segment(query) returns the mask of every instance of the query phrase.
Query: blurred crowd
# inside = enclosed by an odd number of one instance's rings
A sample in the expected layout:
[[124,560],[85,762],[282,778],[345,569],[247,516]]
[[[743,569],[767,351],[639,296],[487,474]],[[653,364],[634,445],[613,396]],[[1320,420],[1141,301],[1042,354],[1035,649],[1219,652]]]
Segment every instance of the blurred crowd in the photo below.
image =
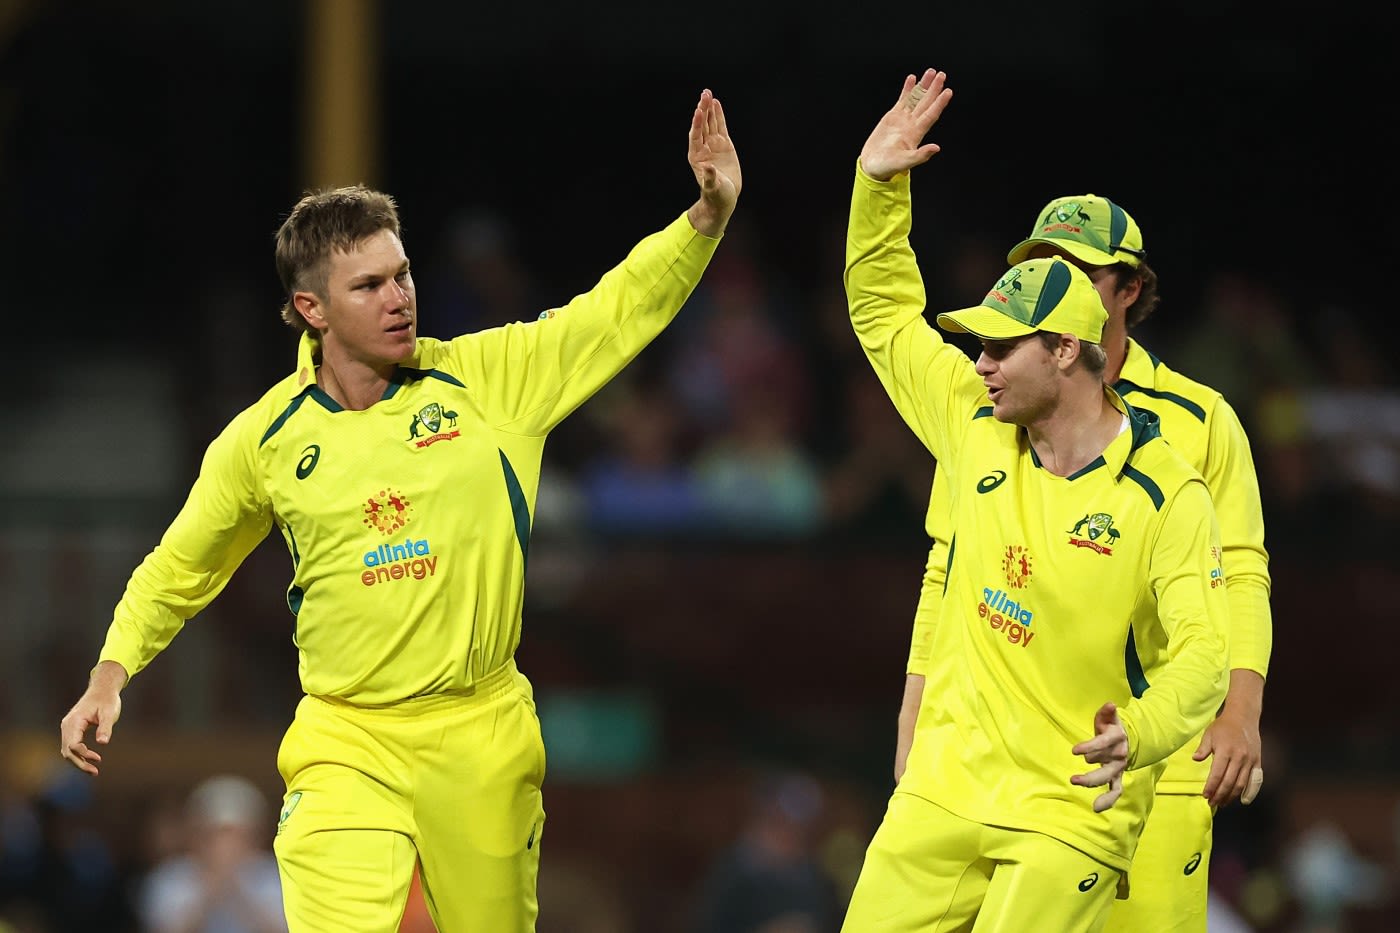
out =
[[[739,218],[689,305],[652,348],[568,422],[546,452],[552,494],[541,501],[539,519],[549,525],[579,525],[594,533],[798,537],[824,535],[916,541],[934,464],[896,414],[853,338],[840,285],[840,232],[832,230],[832,252],[799,284],[770,272],[759,241]],[[1380,546],[1400,525],[1400,382],[1364,326],[1360,308],[1282,292],[1278,281],[1224,267],[1201,283],[1176,285],[1171,269],[1162,270],[1164,307],[1134,334],[1172,367],[1220,390],[1239,414],[1251,438],[1265,502],[1269,551],[1279,559],[1345,560]],[[418,290],[425,332],[443,336],[533,317],[568,296],[542,294],[505,218],[471,212],[457,219]],[[1002,251],[992,242],[971,236],[945,244],[925,263],[931,312],[976,304],[1002,272]],[[1318,549],[1319,537],[1346,542],[1344,549]]]
[[[769,266],[756,231],[737,221],[709,272],[677,321],[614,382],[563,424],[550,442],[537,509],[524,649],[540,638],[535,671],[544,709],[554,674],[581,681],[625,654],[595,629],[572,642],[558,633],[584,611],[568,599],[569,554],[675,548],[681,554],[782,551],[899,557],[910,570],[900,604],[912,615],[926,540],[922,524],[935,464],[899,419],[854,340],[840,283],[840,233],[802,281],[787,281]],[[1288,791],[1294,761],[1328,756],[1297,741],[1304,721],[1264,721],[1270,782],[1259,804],[1220,813],[1212,872],[1219,929],[1324,932],[1383,928],[1396,919],[1397,788],[1393,717],[1361,697],[1354,705],[1337,695],[1351,670],[1366,668],[1353,646],[1384,642],[1395,611],[1367,614],[1398,583],[1389,545],[1400,528],[1400,385],[1355,308],[1290,294],[1248,271],[1222,268],[1184,294],[1174,292],[1172,270],[1162,269],[1164,305],[1137,335],[1159,358],[1223,392],[1250,432],[1276,577],[1276,672],[1303,655],[1326,677],[1312,697],[1298,682],[1270,684],[1275,703],[1314,709],[1336,740],[1336,766],[1365,774],[1382,792],[1339,807],[1300,810]],[[0,933],[66,933],[78,930],[280,930],[277,877],[270,851],[278,788],[227,772],[154,789],[125,823],[99,818],[88,779],[62,772],[0,784]],[[546,854],[541,877],[542,932],[823,933],[837,929],[843,900],[888,788],[868,779],[853,793],[859,807],[840,810],[846,778],[807,753],[799,770],[733,778],[734,792],[705,816],[716,828],[674,872],[673,908],[664,921],[643,916],[648,894],[574,853]],[[7,636],[0,703],[17,726],[43,726],[76,696],[117,591],[88,596],[51,581],[98,568],[121,580],[132,565],[71,532],[4,540],[7,555],[46,553],[54,572],[49,583],[10,577],[14,592],[37,593],[16,614],[49,613],[53,621]],[[474,211],[456,218],[438,244],[413,243],[423,335],[440,337],[537,317],[570,297],[550,290],[504,218]],[[235,286],[211,299],[196,364],[172,371],[181,406],[125,406],[123,418],[149,420],[150,437],[169,435],[164,454],[194,465],[211,429],[257,396],[293,359],[291,334],[269,349],[239,326],[248,290]],[[271,732],[289,716],[295,692],[281,596],[286,567],[275,549],[259,549],[210,613],[226,621],[209,632],[181,636],[203,660],[186,665],[243,685],[236,709]],[[890,686],[886,695],[843,695],[809,714],[821,729],[880,732],[868,772],[884,774],[892,747],[906,617],[886,619],[896,648],[880,664]],[[971,238],[939,244],[928,285],[933,310],[977,303],[1002,270],[999,245]],[[185,727],[217,717],[170,696],[150,700],[130,716]],[[1311,578],[1356,583],[1356,594],[1306,600]],[[654,822],[684,821],[675,801],[660,794],[645,811]],[[403,929],[431,929],[416,894]],[[123,452],[115,444],[92,488],[112,479]],[[274,656],[279,687],[269,692],[255,673]],[[183,492],[185,471],[165,464],[168,494]],[[697,665],[705,655],[702,632],[681,652]],[[1359,610],[1341,619],[1319,618],[1315,610],[1338,605]],[[665,668],[653,658],[657,682],[673,676],[686,657]],[[546,799],[569,787],[565,769],[546,788]],[[1356,641],[1320,632],[1344,621]],[[779,660],[771,673],[777,692],[790,674]],[[735,703],[733,718],[769,721]],[[642,769],[677,770],[664,755]],[[745,650],[728,641],[713,648],[716,655]],[[653,687],[682,691],[684,676]],[[113,824],[140,837],[113,839]],[[702,747],[707,726],[690,724]],[[839,704],[875,711],[864,719]]]

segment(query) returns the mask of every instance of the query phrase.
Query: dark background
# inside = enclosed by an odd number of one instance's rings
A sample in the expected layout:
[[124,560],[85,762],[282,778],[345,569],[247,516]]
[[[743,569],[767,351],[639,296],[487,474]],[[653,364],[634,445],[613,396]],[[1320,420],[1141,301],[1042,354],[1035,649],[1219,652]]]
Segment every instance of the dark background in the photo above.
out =
[[[1275,581],[1275,647],[1264,720],[1270,780],[1260,804],[1219,815],[1212,887],[1260,930],[1383,929],[1395,923],[1397,760],[1393,650],[1400,437],[1388,277],[1392,237],[1390,49],[1384,23],[1345,4],[919,4],[900,8],[750,3],[454,4],[424,0],[370,3],[373,141],[366,178],[310,178],[308,119],[327,100],[308,95],[307,7],[299,2],[13,2],[0,5],[0,292],[12,339],[5,467],[0,715],[3,804],[19,812],[54,793],[51,727],[78,695],[123,583],[180,503],[206,443],[293,363],[294,340],[279,320],[271,235],[300,193],[317,184],[365,181],[398,198],[427,334],[503,323],[516,309],[480,308],[453,318],[455,237],[465,218],[495,217],[523,274],[530,315],[587,289],[643,235],[668,223],[695,198],[684,133],[701,87],[723,99],[746,182],[718,275],[756,275],[772,319],[806,380],[796,445],[829,478],[852,434],[841,386],[870,375],[822,328],[840,293],[840,252],[855,156],[907,73],[944,68],[957,96],[932,136],[945,150],[915,174],[915,241],[935,311],[978,299],[1042,203],[1087,190],[1125,204],[1143,228],[1165,304],[1141,335],[1166,362],[1223,389],[1250,431],[1264,490]],[[815,850],[843,891],[884,806],[907,637],[925,550],[921,499],[887,490],[865,521],[826,522],[790,535],[633,534],[538,516],[520,662],[537,685],[551,753],[540,929],[655,930],[685,929],[706,870],[745,826],[750,784],[773,768],[814,776],[828,795]],[[111,766],[71,811],[106,850],[126,901],[154,859],[143,820],[209,772],[238,770],[280,796],[272,755],[299,693],[283,605],[287,558],[275,540],[259,549],[226,592],[130,690]],[[549,466],[566,486],[610,450],[610,394],[561,427]],[[663,384],[699,331],[683,319],[634,364],[643,387]],[[616,894],[608,905],[570,901],[574,877]],[[1365,483],[1342,469],[1366,438]],[[692,427],[682,451],[700,457],[705,431]],[[1377,882],[1343,889],[1330,870]],[[1341,847],[1316,841],[1333,826]]]

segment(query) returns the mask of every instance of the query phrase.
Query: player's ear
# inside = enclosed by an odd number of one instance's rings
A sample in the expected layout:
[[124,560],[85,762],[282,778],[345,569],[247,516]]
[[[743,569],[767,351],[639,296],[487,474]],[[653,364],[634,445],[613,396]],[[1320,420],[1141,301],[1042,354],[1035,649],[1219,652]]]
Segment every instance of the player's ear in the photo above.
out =
[[1121,284],[1116,290],[1123,306],[1130,309],[1142,292],[1142,278],[1140,274],[1133,274],[1126,277],[1126,281]]
[[1061,333],[1059,338],[1055,353],[1058,367],[1061,371],[1068,370],[1079,358],[1082,352],[1082,345],[1080,340],[1077,336],[1067,333]]
[[294,308],[313,330],[323,330],[327,327],[323,312],[323,304],[321,300],[313,291],[298,291],[293,293],[291,301]]

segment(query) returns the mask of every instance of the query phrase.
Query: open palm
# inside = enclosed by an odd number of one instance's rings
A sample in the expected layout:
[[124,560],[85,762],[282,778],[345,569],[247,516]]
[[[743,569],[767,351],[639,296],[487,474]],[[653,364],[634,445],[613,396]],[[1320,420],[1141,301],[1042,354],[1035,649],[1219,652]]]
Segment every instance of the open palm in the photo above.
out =
[[727,213],[733,209],[742,187],[742,173],[736,150],[730,137],[722,105],[707,88],[702,93],[693,116],[689,136],[688,160],[693,170],[703,198],[713,206]]
[[906,77],[900,96],[892,108],[884,115],[867,140],[861,152],[860,161],[863,171],[873,179],[885,181],[926,161],[941,149],[937,144],[922,142],[929,130],[939,119],[952,96],[952,90],[946,87],[946,74],[929,68],[918,81],[912,74]]

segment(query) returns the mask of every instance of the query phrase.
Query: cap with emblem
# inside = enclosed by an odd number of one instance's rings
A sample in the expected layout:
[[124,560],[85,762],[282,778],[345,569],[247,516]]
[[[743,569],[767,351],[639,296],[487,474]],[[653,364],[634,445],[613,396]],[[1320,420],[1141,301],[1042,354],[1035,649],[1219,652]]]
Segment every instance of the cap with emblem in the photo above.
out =
[[937,315],[937,324],[945,330],[970,333],[982,339],[999,340],[1014,338],[1040,331],[1052,333],[1071,333],[1085,341],[1099,344],[1107,318],[1107,312],[1098,293],[1085,272],[1060,258],[1043,258],[1024,261],[1009,268],[988,293],[980,305]]
[[1029,237],[1016,245],[1007,255],[1007,263],[1016,264],[1028,258],[1036,246],[1042,244],[1061,249],[1089,265],[1102,266],[1123,262],[1136,268],[1145,257],[1141,230],[1129,214],[1109,199],[1092,194],[1057,198],[1043,208]]

